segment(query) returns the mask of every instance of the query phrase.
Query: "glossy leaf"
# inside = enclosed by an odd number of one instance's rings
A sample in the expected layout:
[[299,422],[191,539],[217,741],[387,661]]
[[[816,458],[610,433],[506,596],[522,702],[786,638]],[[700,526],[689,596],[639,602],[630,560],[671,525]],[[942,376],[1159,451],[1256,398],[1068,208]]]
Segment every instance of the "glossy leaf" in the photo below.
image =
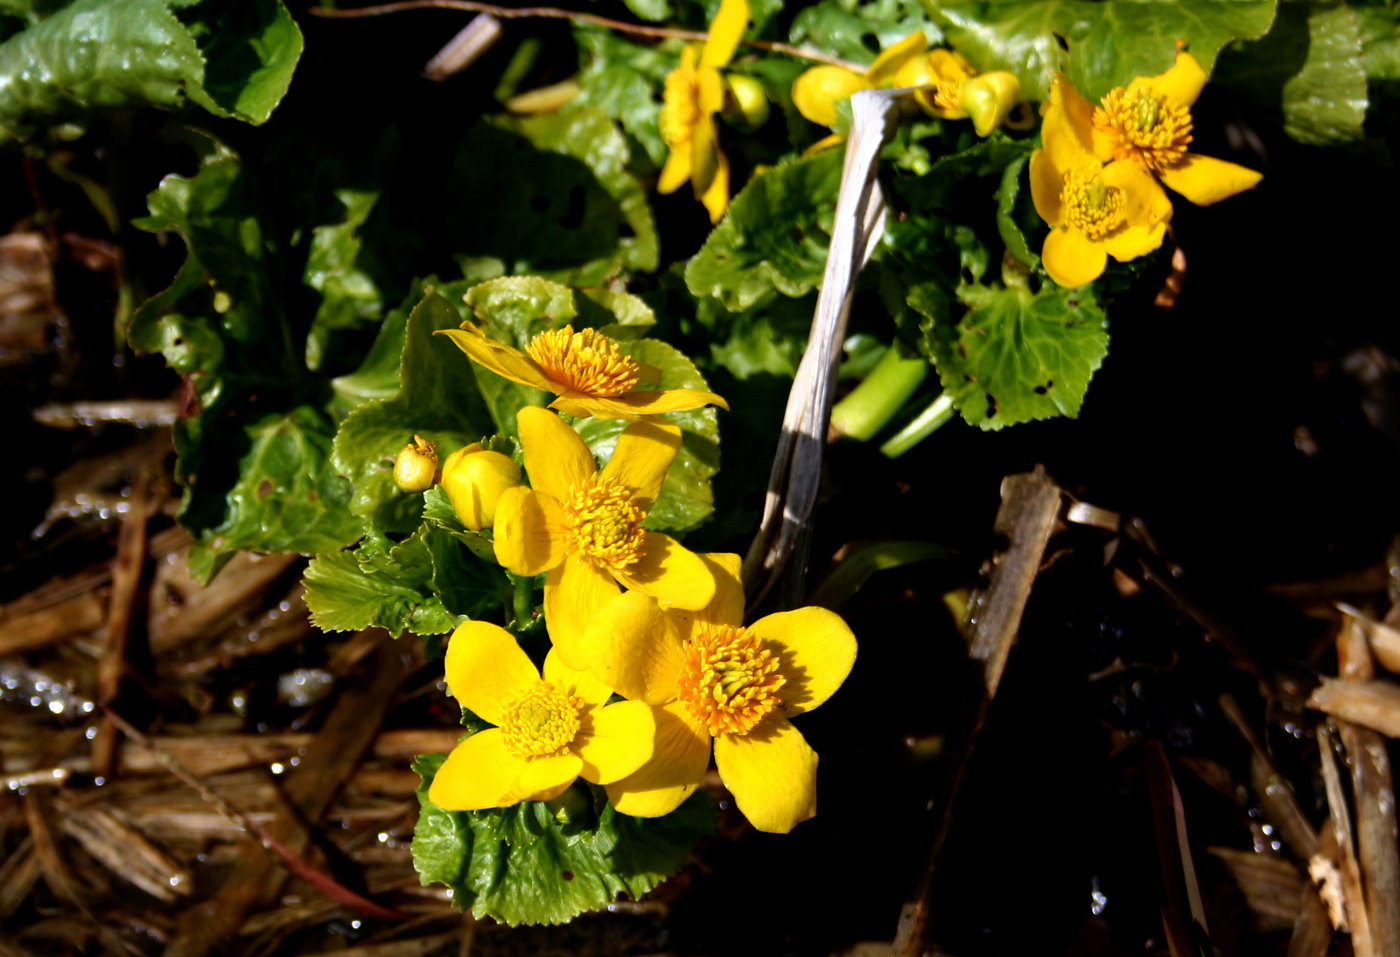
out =
[[858,66],[868,67],[879,53],[918,30],[923,30],[933,44],[942,39],[938,28],[933,25],[917,0],[878,0],[859,4],[838,0],[821,0],[800,10],[792,23],[789,40],[796,45],[807,45]]

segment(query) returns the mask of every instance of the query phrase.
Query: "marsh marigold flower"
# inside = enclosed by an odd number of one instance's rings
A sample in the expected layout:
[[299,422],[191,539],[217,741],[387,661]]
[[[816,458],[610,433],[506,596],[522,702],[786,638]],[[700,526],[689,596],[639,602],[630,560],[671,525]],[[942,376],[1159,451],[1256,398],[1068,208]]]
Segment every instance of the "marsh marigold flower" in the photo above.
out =
[[635,773],[605,786],[617,811],[637,816],[660,816],[676,808],[703,780],[712,748],[720,776],[746,817],[761,831],[784,833],[815,814],[817,755],[788,719],[823,704],[845,680],[855,662],[856,640],[843,619],[826,609],[811,607],[766,616],[747,627],[741,626],[744,602],[737,554],[702,556],[715,572],[715,598],[695,613],[663,608],[644,595],[632,591],[613,600],[596,614],[582,642],[594,673],[624,697],[653,705],[657,728],[653,757]]
[[977,135],[987,137],[1002,124],[1020,100],[1020,82],[1014,75],[1005,71],[993,71],[981,75],[960,53],[944,49],[937,49],[903,63],[895,79],[895,85],[902,87],[927,87],[914,93],[915,99],[928,115],[953,120],[971,118]]
[[593,675],[566,668],[553,651],[546,657],[542,676],[510,634],[489,622],[465,622],[453,632],[446,651],[446,682],[459,703],[495,727],[480,731],[458,744],[439,770],[430,788],[429,799],[445,810],[473,810],[509,806],[526,800],[545,801],[557,797],[579,777],[601,786],[631,775],[651,757],[655,726],[652,709],[641,702],[624,701],[606,705],[612,691]]
[[522,484],[520,467],[509,457],[497,452],[484,450],[480,443],[473,443],[450,454],[443,462],[441,473],[441,484],[458,517],[467,528],[478,531],[491,526],[494,522],[495,509],[501,495],[508,489]]
[[582,670],[589,666],[578,650],[584,631],[596,611],[619,593],[619,584],[680,608],[702,609],[714,596],[715,582],[710,566],[669,537],[640,527],[660,493],[661,485],[681,443],[680,429],[668,423],[642,420],[624,430],[606,467],[599,474],[592,454],[577,433],[554,414],[532,406],[519,411],[516,422],[531,488],[508,489],[497,503],[494,531],[495,555],[502,565],[519,576],[548,573],[544,591],[544,610],[551,639],[564,664]]
[[1193,128],[1190,110],[1208,80],[1205,72],[1191,54],[1179,51],[1173,67],[1159,76],[1134,78],[1127,86],[1111,90],[1095,109],[1068,84],[1064,92],[1065,111],[1081,140],[1100,160],[1129,162],[1158,177],[1164,185],[1198,205],[1209,205],[1256,186],[1263,175],[1240,165],[1189,152]]
[[1150,174],[1134,161],[1116,160],[1105,165],[1089,148],[1083,112],[1078,117],[1071,112],[1088,105],[1062,76],[1052,86],[1050,98],[1043,105],[1042,148],[1033,152],[1030,162],[1031,194],[1038,213],[1052,228],[1042,248],[1042,262],[1050,276],[1059,285],[1073,288],[1092,281],[1102,274],[1109,255],[1120,261],[1130,260],[1160,247],[1172,209],[1168,198]]
[[731,61],[750,19],[748,0],[723,0],[702,49],[689,44],[682,52],[679,67],[667,76],[663,90],[663,105],[658,118],[659,131],[670,152],[656,187],[661,194],[673,193],[689,180],[693,185],[695,194],[709,212],[712,222],[718,222],[727,207],[729,199],[729,168],[727,159],[719,147],[714,116],[724,108],[726,99],[725,80],[718,70]]
[[634,419],[638,416],[689,410],[712,404],[729,409],[724,399],[712,393],[690,389],[638,391],[638,385],[656,385],[661,372],[620,353],[618,345],[593,329],[574,330],[570,325],[534,336],[523,352],[490,338],[471,321],[464,321],[458,330],[440,330],[435,334],[448,336],[470,358],[488,370],[520,384],[551,392],[558,397],[550,406],[575,417],[586,417]]
[[896,76],[906,63],[922,56],[927,47],[927,39],[920,29],[880,53],[868,69],[861,73],[836,65],[821,65],[808,69],[794,81],[791,92],[793,104],[804,117],[814,123],[829,128],[836,124],[836,105],[860,90],[882,88],[894,85]]

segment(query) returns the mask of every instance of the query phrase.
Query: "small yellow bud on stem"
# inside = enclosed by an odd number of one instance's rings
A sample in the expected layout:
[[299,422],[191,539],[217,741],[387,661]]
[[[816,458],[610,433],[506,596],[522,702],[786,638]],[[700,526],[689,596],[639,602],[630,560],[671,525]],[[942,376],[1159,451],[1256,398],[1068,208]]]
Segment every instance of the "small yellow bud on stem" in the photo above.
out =
[[395,484],[402,491],[411,493],[425,491],[433,486],[436,478],[438,459],[435,453],[435,444],[426,442],[420,437],[415,435],[412,442],[404,446],[395,459],[393,474]]
[[726,79],[725,104],[720,115],[727,124],[740,132],[751,132],[766,124],[770,114],[770,105],[761,83],[751,77],[740,75],[728,75]]

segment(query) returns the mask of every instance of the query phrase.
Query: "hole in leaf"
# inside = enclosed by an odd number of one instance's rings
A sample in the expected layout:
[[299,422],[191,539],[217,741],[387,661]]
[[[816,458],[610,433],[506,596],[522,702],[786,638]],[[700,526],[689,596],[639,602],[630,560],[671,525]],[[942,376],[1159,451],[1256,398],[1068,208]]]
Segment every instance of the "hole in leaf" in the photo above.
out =
[[996,415],[998,411],[995,398],[991,393],[986,393],[987,409],[986,414],[986,418],[990,419]]

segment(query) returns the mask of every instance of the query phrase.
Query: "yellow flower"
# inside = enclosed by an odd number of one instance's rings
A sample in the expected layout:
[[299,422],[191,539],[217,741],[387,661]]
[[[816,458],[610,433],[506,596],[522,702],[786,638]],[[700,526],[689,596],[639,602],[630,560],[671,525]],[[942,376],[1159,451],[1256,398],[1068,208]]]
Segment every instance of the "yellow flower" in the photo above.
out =
[[657,383],[660,371],[619,353],[619,347],[606,336],[589,328],[576,332],[569,326],[536,335],[522,352],[490,338],[468,320],[457,330],[440,330],[435,334],[446,335],[473,360],[491,371],[520,384],[551,392],[558,397],[550,406],[575,417],[634,419],[638,416],[689,410],[712,404],[728,409],[726,402],[716,394],[690,389],[635,391],[638,385]]
[[466,527],[476,531],[492,526],[498,500],[506,490],[521,484],[521,470],[512,459],[500,453],[483,450],[481,443],[473,443],[454,452],[445,459],[442,466],[441,483],[458,517]]
[[896,85],[900,87],[927,87],[914,92],[915,99],[927,114],[946,119],[957,120],[971,117],[978,136],[987,137],[1003,122],[1020,100],[1020,83],[1010,72],[997,71],[981,74],[959,53],[941,48],[930,51],[926,56],[909,61],[902,66],[896,78]]
[[1191,108],[1208,79],[1204,71],[1191,54],[1179,51],[1173,67],[1157,77],[1135,77],[1126,88],[1114,88],[1102,99],[1098,108],[1091,108],[1081,95],[1066,84],[1066,111],[1083,129],[1081,135],[1099,159],[1131,162],[1150,173],[1155,173],[1164,185],[1198,205],[1209,205],[1253,187],[1262,179],[1262,174],[1239,165],[1186,151],[1192,140]]
[[601,786],[631,775],[650,758],[655,729],[653,710],[642,702],[624,701],[606,706],[612,691],[591,674],[567,669],[551,651],[540,674],[510,634],[494,624],[470,621],[458,626],[449,642],[445,665],[447,685],[461,704],[495,727],[480,731],[458,744],[438,771],[429,791],[430,801],[445,810],[473,810],[509,806],[526,800],[545,801],[558,796],[579,777]]
[[863,74],[836,65],[819,65],[806,71],[794,82],[791,92],[793,103],[801,114],[813,123],[830,128],[837,122],[836,105],[860,90],[888,87],[894,84],[896,76],[907,63],[922,55],[927,46],[927,39],[921,29],[883,51]]
[[1059,285],[1072,288],[1088,283],[1103,273],[1109,255],[1124,262],[1159,248],[1172,212],[1171,204],[1156,181],[1132,160],[1116,160],[1106,165],[1089,149],[1088,104],[1062,76],[1053,83],[1050,99],[1043,104],[1042,148],[1032,154],[1029,166],[1033,202],[1039,214],[1052,228],[1042,248],[1042,261],[1051,278]]
[[548,572],[544,592],[544,610],[551,639],[564,664],[583,671],[589,665],[578,649],[586,627],[597,610],[618,594],[620,584],[686,610],[703,608],[715,594],[713,571],[702,560],[664,534],[643,530],[641,524],[659,496],[661,484],[682,440],[678,427],[652,420],[634,423],[622,432],[606,468],[599,474],[592,454],[575,431],[545,409],[526,407],[517,414],[517,427],[531,487],[507,490],[496,504],[494,546],[497,560],[514,574],[528,577]]
[[784,833],[815,814],[817,756],[788,718],[819,706],[839,688],[854,664],[857,643],[848,626],[834,613],[816,606],[766,616],[748,627],[741,626],[744,603],[737,554],[702,556],[715,572],[716,588],[713,600],[694,614],[666,608],[633,591],[616,598],[596,614],[583,643],[594,673],[625,697],[653,705],[657,730],[653,758],[633,774],[606,786],[610,799],[619,812],[646,817],[664,815],[676,807],[702,782],[712,746],[719,774],[740,809],[758,830]]
[[669,194],[690,180],[697,197],[710,213],[712,222],[718,222],[727,207],[729,196],[729,169],[727,159],[719,148],[714,116],[725,106],[725,82],[718,69],[730,63],[749,21],[750,11],[747,0],[723,0],[701,51],[692,45],[683,49],[679,67],[666,77],[663,92],[663,105],[658,118],[660,132],[670,151],[658,183],[658,193]]

